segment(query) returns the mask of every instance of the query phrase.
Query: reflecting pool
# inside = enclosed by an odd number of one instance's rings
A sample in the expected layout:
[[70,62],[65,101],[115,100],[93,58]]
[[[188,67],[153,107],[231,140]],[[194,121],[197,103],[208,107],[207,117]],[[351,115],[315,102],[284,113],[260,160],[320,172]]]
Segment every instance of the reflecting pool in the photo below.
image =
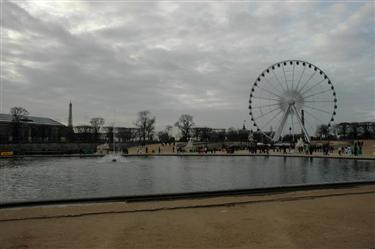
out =
[[103,158],[38,158],[4,159],[0,160],[0,202],[4,203],[24,201],[85,198],[167,193],[223,190],[291,185],[375,180],[375,161],[316,158],[304,158],[253,156],[155,156],[151,157],[133,157],[123,158],[115,163]]

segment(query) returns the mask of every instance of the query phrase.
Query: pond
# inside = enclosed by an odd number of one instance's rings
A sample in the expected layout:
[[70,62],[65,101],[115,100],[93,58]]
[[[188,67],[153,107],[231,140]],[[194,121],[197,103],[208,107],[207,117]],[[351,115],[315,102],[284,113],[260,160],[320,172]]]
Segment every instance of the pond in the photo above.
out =
[[312,184],[375,180],[375,161],[319,158],[306,158],[251,156],[154,156],[152,157],[133,157],[123,158],[115,163],[105,158],[38,158],[4,159],[0,160],[0,202],[5,203],[44,200],[71,199],[120,196],[171,193],[223,190],[293,185],[300,184]]

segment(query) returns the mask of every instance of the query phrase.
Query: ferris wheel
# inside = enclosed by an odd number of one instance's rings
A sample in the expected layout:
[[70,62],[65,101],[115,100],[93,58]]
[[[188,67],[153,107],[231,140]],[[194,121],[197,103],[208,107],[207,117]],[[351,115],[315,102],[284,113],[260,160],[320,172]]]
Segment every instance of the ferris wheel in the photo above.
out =
[[308,62],[299,60],[286,60],[274,64],[267,68],[257,77],[251,88],[249,104],[249,113],[254,126],[257,131],[261,132],[275,142],[283,136],[288,134],[292,136],[302,134],[306,141],[310,143],[310,134],[314,133],[319,125],[326,124],[330,127],[336,114],[337,104],[337,99],[335,90],[331,81],[325,73],[318,67]]

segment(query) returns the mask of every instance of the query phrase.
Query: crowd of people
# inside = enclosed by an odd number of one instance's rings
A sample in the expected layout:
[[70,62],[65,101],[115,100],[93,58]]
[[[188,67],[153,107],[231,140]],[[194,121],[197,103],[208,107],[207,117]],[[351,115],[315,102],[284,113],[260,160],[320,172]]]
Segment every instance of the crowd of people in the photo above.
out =
[[301,154],[312,155],[315,153],[321,153],[324,155],[328,155],[333,154],[337,151],[338,155],[351,156],[359,156],[363,155],[363,142],[357,141],[351,145],[335,147],[331,144],[327,142],[322,144],[307,144],[307,143],[299,145],[292,144],[279,146],[266,144],[249,146],[243,145],[241,146],[237,145],[227,146],[223,146],[219,148],[212,147],[205,145],[194,147],[187,150],[182,147],[175,144],[162,144],[154,148],[149,148],[148,146],[144,146],[138,147],[136,153],[139,154],[145,154],[178,153],[186,153],[213,154],[219,153],[230,154],[236,153],[238,151],[247,151],[251,154],[270,154],[270,152],[288,154],[293,153],[293,154],[297,153]]
[[339,156],[343,155],[350,156],[354,155],[355,156],[359,156],[363,155],[363,142],[357,141],[359,142],[354,142],[354,145],[340,146],[335,149],[334,146],[328,143],[325,143],[321,145],[306,144],[305,143],[303,147],[298,147],[298,152],[312,155],[315,152],[320,152],[326,155],[333,154],[336,149]]
[[363,142],[358,141],[360,142],[355,142],[353,146],[347,146],[339,147],[338,150],[338,154],[341,155],[350,155],[359,156],[363,155]]

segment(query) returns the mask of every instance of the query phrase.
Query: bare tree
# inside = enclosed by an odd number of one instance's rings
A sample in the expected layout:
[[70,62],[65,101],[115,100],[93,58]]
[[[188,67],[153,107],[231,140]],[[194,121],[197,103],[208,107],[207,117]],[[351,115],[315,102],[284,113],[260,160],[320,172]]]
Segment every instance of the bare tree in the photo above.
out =
[[172,125],[166,125],[165,130],[165,131],[170,137],[173,127]]
[[134,140],[134,135],[133,130],[132,128],[118,127],[117,128],[117,136],[120,142],[128,142],[132,141],[133,138]]
[[98,137],[100,129],[102,128],[105,122],[104,118],[100,117],[95,117],[90,120],[90,123],[94,130],[95,141],[98,141]]
[[358,135],[358,123],[351,123],[351,130],[350,134],[349,134],[352,139],[357,139]]
[[237,130],[233,127],[231,127],[227,130],[226,135],[228,140],[231,141],[235,141],[239,139],[239,135],[238,130]]
[[168,133],[167,133],[164,131],[159,131],[157,134],[159,141],[159,142],[164,144],[169,142],[169,138]]
[[21,107],[12,107],[10,110],[10,114],[12,117],[12,135],[15,142],[18,143],[20,140],[21,134],[19,134],[23,132],[20,132],[21,126],[21,121],[26,118],[29,114],[29,113],[25,108]]
[[114,135],[115,131],[114,126],[107,126],[109,127],[105,127],[106,133],[106,138],[109,144],[113,144],[114,140]]
[[327,138],[329,135],[329,129],[328,125],[324,124],[322,124],[318,126],[317,131],[318,132],[316,132],[319,137],[322,138]]
[[142,111],[138,112],[137,116],[138,116],[136,121],[134,124],[139,130],[139,136],[141,141],[144,142],[147,140],[152,140],[153,138],[154,133],[155,129],[155,124],[156,118],[151,116],[151,115],[150,111],[144,110],[146,111]]
[[29,113],[25,108],[21,107],[12,107],[10,110],[10,114],[12,117],[12,121],[15,122],[19,122],[24,118],[29,115]]
[[191,134],[191,128],[195,125],[193,121],[193,117],[190,115],[186,114],[182,114],[179,119],[175,124],[176,127],[180,130],[182,138],[181,139],[182,141],[186,141],[190,138]]
[[160,142],[163,143],[168,143],[172,142],[173,138],[174,139],[171,135],[171,132],[173,128],[173,126],[169,125],[167,125],[164,131],[162,131],[158,132],[158,137]]

